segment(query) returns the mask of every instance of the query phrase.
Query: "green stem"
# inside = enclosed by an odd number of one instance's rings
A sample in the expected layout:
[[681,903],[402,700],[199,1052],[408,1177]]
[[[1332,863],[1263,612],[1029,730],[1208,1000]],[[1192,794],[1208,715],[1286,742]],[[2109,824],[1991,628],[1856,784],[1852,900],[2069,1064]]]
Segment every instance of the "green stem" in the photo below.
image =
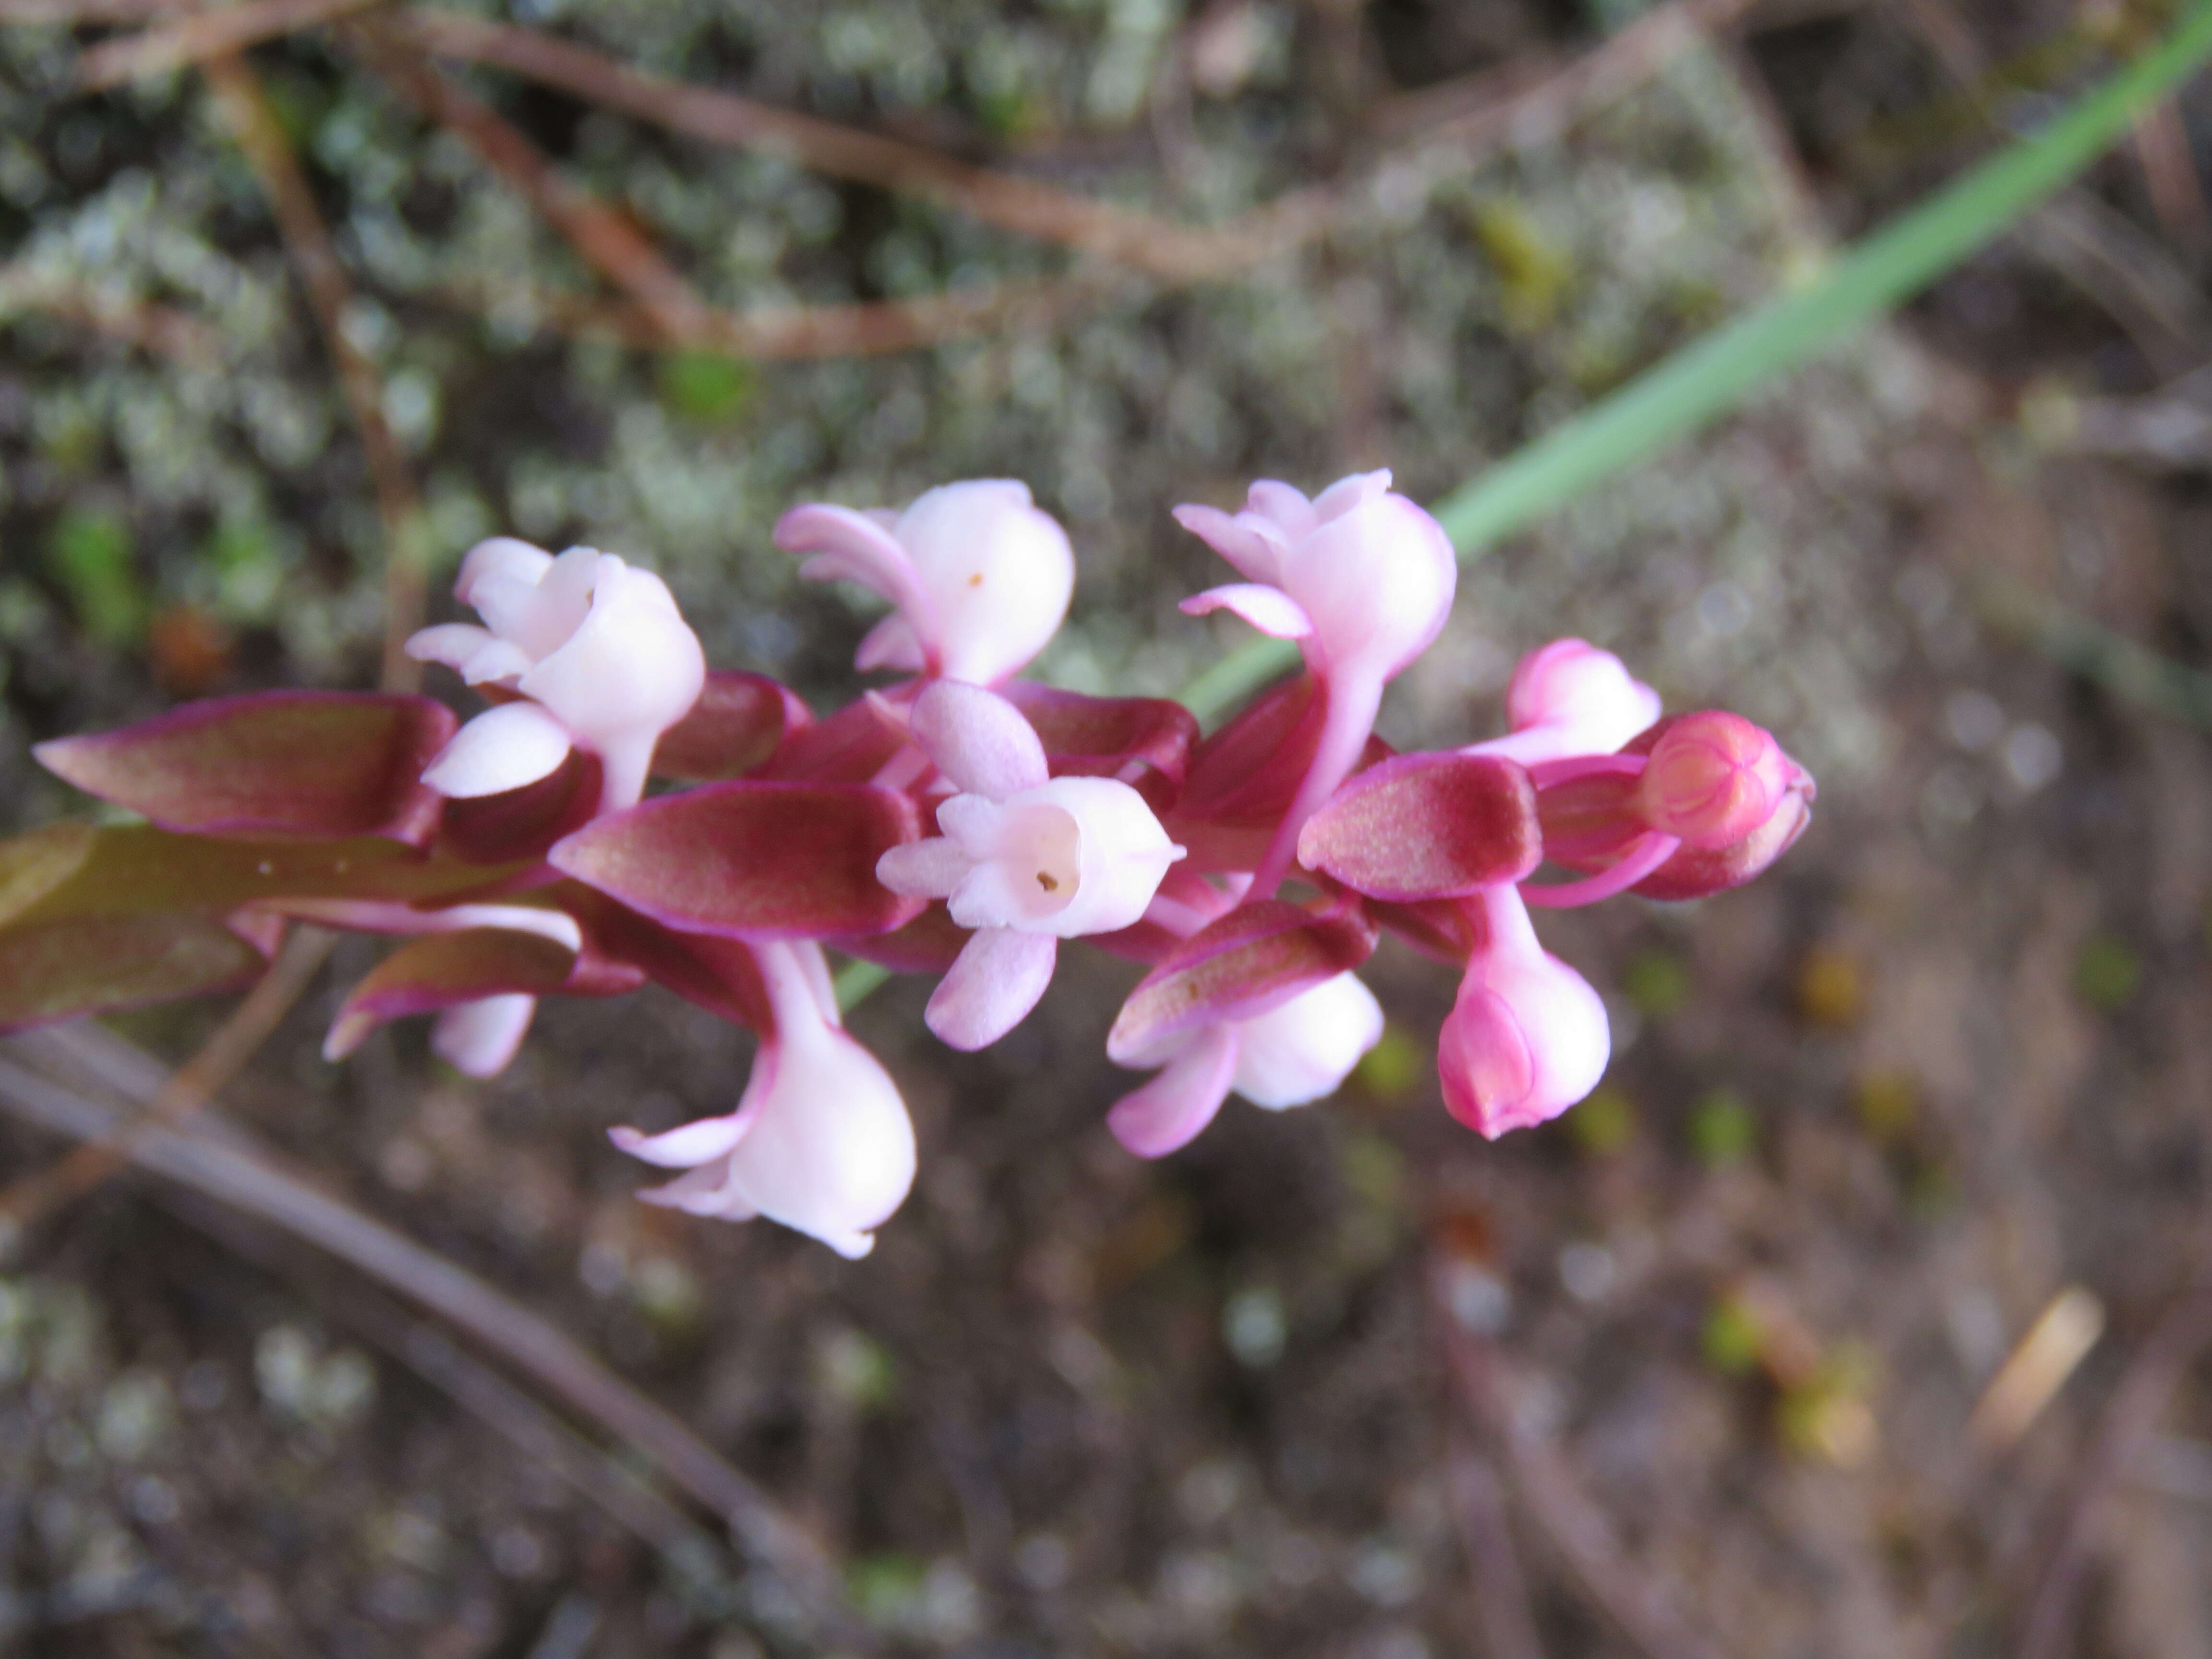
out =
[[[2014,143],[1854,247],[1804,289],[1781,295],[1669,357],[1449,494],[1432,509],[1465,560],[1733,408],[1787,371],[1834,347],[1960,264],[2072,179],[2212,55],[2212,5],[2197,0],[2166,40],[2080,98],[2033,135]],[[1181,699],[1208,721],[1297,665],[1297,650],[1285,641],[1261,639],[1231,653],[1185,686]]]

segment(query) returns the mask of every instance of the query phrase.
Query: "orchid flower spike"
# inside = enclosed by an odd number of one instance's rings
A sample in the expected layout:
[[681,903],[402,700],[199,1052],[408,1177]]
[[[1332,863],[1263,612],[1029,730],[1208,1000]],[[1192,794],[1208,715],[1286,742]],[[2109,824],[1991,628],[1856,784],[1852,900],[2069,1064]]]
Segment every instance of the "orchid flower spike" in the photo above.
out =
[[1457,563],[1449,538],[1434,519],[1408,499],[1390,490],[1391,473],[1386,470],[1343,477],[1311,501],[1289,484],[1265,479],[1252,485],[1245,508],[1233,515],[1200,504],[1177,507],[1175,518],[1233,564],[1249,580],[1199,593],[1181,606],[1194,616],[1227,608],[1272,636],[1294,640],[1327,691],[1326,720],[1309,770],[1255,874],[1254,891],[1269,894],[1287,869],[1302,823],[1348,775],[1371,732],[1384,685],[1434,641],[1448,617],[1455,589]]
[[1492,755],[1528,766],[1559,758],[1613,753],[1654,723],[1661,711],[1661,698],[1652,688],[1635,679],[1618,656],[1572,637],[1557,640],[1522,657],[1508,686],[1506,705],[1511,735],[1471,745],[1465,752]]
[[598,756],[603,769],[601,812],[632,806],[641,798],[655,744],[696,703],[705,684],[704,652],[659,577],[590,548],[574,547],[556,557],[513,538],[494,538],[474,547],[462,562],[455,596],[477,611],[485,625],[448,623],[421,629],[405,645],[411,658],[452,665],[470,685],[489,684],[520,696],[468,720],[423,772],[422,781],[447,797],[467,798],[499,793],[544,779],[558,769],[572,747]]
[[653,1164],[687,1170],[674,1181],[640,1194],[648,1201],[696,1215],[738,1220],[763,1217],[815,1237],[850,1260],[866,1256],[873,1247],[873,1233],[900,1206],[913,1183],[917,1159],[912,1125],[896,1087],[878,1061],[841,1028],[821,947],[811,942],[764,942],[752,946],[774,1016],[774,1030],[764,1034],[745,1091],[732,1115],[701,1120],[652,1137],[623,1127],[610,1132],[617,1147]]
[[881,856],[876,872],[884,886],[905,896],[946,899],[955,923],[975,930],[930,1000],[925,1018],[932,1030],[953,1048],[973,1050],[996,1042],[1029,1013],[1050,982],[1060,939],[1121,930],[1140,920],[1172,862],[1183,856],[1136,789],[1114,779],[1075,776],[1051,779],[1036,732],[1014,705],[979,686],[949,678],[930,685],[913,704],[910,729],[916,742],[958,792],[937,809],[943,836],[896,847]]
[[810,556],[799,568],[804,579],[854,580],[879,594],[895,608],[861,641],[854,664],[861,671],[888,667],[991,686],[1017,673],[1044,647],[1065,617],[1073,587],[1073,554],[1063,528],[1034,504],[1027,485],[1010,479],[955,483],[926,491],[902,513],[857,511],[819,503],[803,504],[783,515],[774,530],[777,547]]
[[1109,1114],[1109,1127],[1127,1149],[1139,1157],[1157,1158],[1180,1149],[1207,1127],[1231,1091],[1256,1105],[1279,1111],[1333,1095],[1361,1058],[1381,1037],[1385,1022],[1380,1006],[1364,983],[1348,970],[1310,986],[1264,1012],[1243,1019],[1224,1021],[1185,1036],[1175,1050],[1158,1057],[1166,1064],[1152,1081],[1120,1100]]
[[1439,1034],[1437,1060],[1446,1106],[1454,1117],[1489,1139],[1547,1121],[1583,1099],[1597,1085],[1610,1057],[1609,1026],[1602,1000],[1585,979],[1568,965],[1543,951],[1518,891],[1502,884],[1476,896],[1486,939],[1471,957],[1454,1007]]

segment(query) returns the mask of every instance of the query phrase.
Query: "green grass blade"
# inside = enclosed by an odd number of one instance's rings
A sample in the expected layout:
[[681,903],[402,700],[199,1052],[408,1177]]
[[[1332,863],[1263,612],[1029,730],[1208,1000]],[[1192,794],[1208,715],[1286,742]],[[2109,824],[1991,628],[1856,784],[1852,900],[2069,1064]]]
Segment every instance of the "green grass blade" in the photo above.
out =
[[[1844,254],[1808,286],[1779,297],[1674,355],[1451,493],[1432,509],[1465,559],[1737,405],[1774,378],[1833,347],[1960,264],[2069,181],[2212,55],[2212,5],[2196,0],[2164,42],[2081,97],[2032,135],[2014,142]],[[1210,720],[1297,664],[1297,649],[1285,641],[1261,639],[1237,650],[1194,680],[1179,695],[1202,720]]]

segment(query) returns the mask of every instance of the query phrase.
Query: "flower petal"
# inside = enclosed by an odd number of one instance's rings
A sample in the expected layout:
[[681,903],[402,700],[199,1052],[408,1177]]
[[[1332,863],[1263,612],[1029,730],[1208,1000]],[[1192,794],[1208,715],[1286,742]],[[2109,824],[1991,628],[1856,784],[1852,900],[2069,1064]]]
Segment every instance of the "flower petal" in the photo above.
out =
[[895,892],[914,897],[947,898],[971,869],[974,861],[948,837],[939,836],[890,848],[878,859],[876,872],[878,880]]
[[1034,1008],[1049,983],[1056,957],[1057,941],[1050,935],[993,927],[977,931],[931,997],[925,1015],[929,1029],[951,1047],[970,1051],[988,1046],[1011,1030]]
[[462,561],[453,592],[461,604],[477,606],[477,588],[488,579],[535,588],[555,561],[549,552],[514,537],[493,537],[474,545]]
[[457,669],[495,637],[487,629],[474,624],[456,623],[434,625],[416,631],[406,641],[404,649],[410,659],[425,662],[435,662]]
[[569,731],[552,715],[532,702],[514,702],[489,708],[465,723],[421,775],[422,782],[442,795],[465,799],[491,795],[521,787],[550,775],[560,767],[572,746]]
[[789,510],[778,521],[772,534],[775,546],[787,552],[811,554],[800,566],[799,575],[807,580],[849,580],[872,590],[906,617],[926,651],[938,630],[933,605],[904,548],[883,524],[864,514],[826,504],[810,503]]
[[709,1163],[736,1147],[751,1125],[753,1115],[742,1108],[737,1113],[696,1120],[658,1134],[647,1135],[626,1126],[616,1126],[608,1131],[610,1139],[618,1149],[645,1162],[665,1168],[689,1169]]
[[1228,1091],[1237,1063],[1238,1041],[1231,1028],[1218,1024],[1206,1028],[1150,1082],[1121,1098],[1109,1112],[1107,1126],[1126,1149],[1139,1158],[1157,1158],[1182,1148],[1204,1129],[1216,1115]]
[[482,647],[458,665],[465,684],[472,686],[504,680],[517,679],[530,672],[533,663],[517,645],[505,640],[488,639]]
[[885,667],[918,673],[927,669],[927,658],[912,626],[903,613],[895,611],[878,621],[862,639],[855,653],[854,665],[856,672],[866,672]]
[[1249,514],[1232,515],[1205,504],[1184,504],[1173,508],[1173,516],[1181,526],[1200,538],[1241,573],[1255,583],[1273,583],[1280,577],[1281,541],[1267,534],[1261,524],[1248,522]]
[[432,1051],[466,1077],[482,1079],[496,1076],[512,1060],[530,1026],[538,999],[527,994],[507,993],[471,1001],[444,1011],[434,1020],[431,1039]]
[[1182,601],[1179,608],[1188,615],[1205,615],[1219,609],[1228,609],[1272,638],[1304,639],[1315,632],[1315,623],[1301,606],[1279,588],[1264,584],[1231,584],[1204,592]]
[[914,738],[959,791],[997,801],[1046,782],[1049,775],[1044,750],[1034,728],[1012,703],[984,688],[954,680],[939,680],[923,691],[913,705],[911,728]]

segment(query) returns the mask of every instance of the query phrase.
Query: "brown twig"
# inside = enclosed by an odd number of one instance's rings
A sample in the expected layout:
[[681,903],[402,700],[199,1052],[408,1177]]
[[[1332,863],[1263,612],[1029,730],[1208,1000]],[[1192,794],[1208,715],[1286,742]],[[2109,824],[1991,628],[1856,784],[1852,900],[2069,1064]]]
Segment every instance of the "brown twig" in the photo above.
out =
[[222,335],[211,325],[175,307],[154,302],[111,301],[91,291],[67,289],[39,276],[7,268],[0,270],[0,322],[10,310],[33,310],[90,328],[190,368],[210,370],[221,363],[223,354]]
[[562,174],[522,132],[447,76],[403,38],[372,22],[344,30],[342,38],[404,100],[462,137],[481,159],[562,234],[585,262],[630,296],[667,344],[683,343],[704,333],[708,308],[645,234],[629,220]]
[[21,1178],[0,1194],[0,1230],[26,1231],[61,1206],[87,1194],[129,1163],[134,1139],[155,1128],[182,1123],[201,1109],[234,1079],[295,1003],[327,958],[337,935],[314,927],[295,928],[270,967],[194,1054],[160,1082],[140,1117],[123,1125],[115,1136],[82,1146],[57,1164]]
[[1483,148],[1508,141],[1527,143],[1550,137],[1565,129],[1577,111],[1590,103],[1620,97],[1648,80],[1676,51],[1710,33],[1726,28],[1753,3],[1755,0],[1665,0],[1580,56],[1552,64],[1536,79],[1526,81],[1503,70],[1483,71],[1459,93],[1455,108],[1449,84],[1417,94],[1426,105],[1384,118],[1386,130],[1401,141],[1422,148]]
[[1450,1455],[1446,1476],[1452,1508],[1468,1556],[1475,1593],[1476,1613],[1491,1659],[1544,1659],[1530,1605],[1527,1584],[1506,1520],[1502,1486],[1493,1463],[1471,1448],[1462,1444]]
[[2198,252],[2212,244],[2212,209],[2208,209],[2202,175],[2196,161],[2179,100],[2168,97],[2146,115],[2135,131],[2135,149],[2153,208],[2170,235],[2185,247]]
[[0,23],[62,26],[65,27],[92,24],[138,24],[174,15],[177,7],[176,0],[0,0]]
[[[650,1462],[681,1489],[722,1518],[745,1552],[784,1576],[848,1644],[860,1636],[842,1608],[838,1577],[820,1547],[764,1493],[667,1412],[615,1376],[559,1329],[446,1258],[377,1223],[289,1171],[240,1131],[203,1119],[180,1127],[154,1127],[127,1146],[131,1163],[270,1224],[345,1261],[392,1291],[447,1320]],[[21,1118],[82,1140],[112,1133],[118,1115],[73,1090],[7,1060],[0,1060],[0,1103]],[[159,1085],[159,1065],[96,1025],[62,1027],[13,1041],[18,1053],[53,1049],[104,1076],[136,1100],[149,1099]]]
[[1472,1427],[1499,1451],[1500,1464],[1523,1509],[1589,1599],[1627,1640],[1651,1659],[1717,1659],[1716,1650],[1683,1618],[1660,1585],[1630,1562],[1599,1507],[1589,1498],[1556,1448],[1517,1418],[1510,1407],[1504,1362],[1493,1344],[1455,1316],[1446,1286],[1446,1271],[1441,1261],[1430,1270],[1433,1319],[1441,1334],[1455,1391]]
[[241,0],[237,3],[193,13],[102,44],[87,52],[79,64],[79,83],[88,90],[107,90],[130,81],[235,53],[251,45],[363,9],[380,0]]
[[2212,1340],[2212,1285],[2201,1285],[2184,1294],[2169,1307],[2130,1363],[2106,1410],[2059,1516],[2023,1622],[2017,1659],[2057,1659],[2068,1647],[2087,1546],[2107,1496],[2137,1452],[2200,1352]]
[[[1119,286],[1097,275],[1079,275],[1042,283],[981,286],[905,300],[732,312],[708,309],[679,343],[693,349],[764,361],[884,355],[1055,321]],[[424,296],[476,313],[527,319],[532,325],[562,335],[611,338],[646,349],[665,343],[658,324],[633,305],[502,282],[483,291],[448,286]]]
[[702,1528],[653,1480],[590,1441],[530,1395],[459,1347],[439,1330],[407,1315],[381,1295],[367,1290],[332,1298],[286,1241],[198,1194],[180,1189],[169,1195],[172,1211],[252,1263],[305,1288],[342,1323],[392,1357],[483,1422],[537,1467],[548,1468],[662,1556],[677,1572],[694,1578],[713,1571],[728,1558],[726,1547]]
[[425,580],[419,552],[421,509],[410,471],[384,416],[382,379],[373,362],[350,343],[343,324],[351,290],[303,172],[253,72],[241,58],[234,55],[212,58],[204,66],[222,114],[264,187],[289,252],[305,287],[360,434],[386,539],[385,566],[386,630],[381,682],[388,690],[412,690],[420,681],[420,666],[405,655],[404,642],[419,626],[425,609]]
[[1173,281],[1192,280],[1243,267],[1276,250],[1281,228],[1256,223],[1209,230],[1089,200],[1032,180],[961,162],[920,146],[770,106],[727,92],[653,76],[540,31],[418,7],[395,14],[391,25],[437,56],[503,68],[582,99],[708,141],[782,155],[820,172],[936,202],[981,221]]

